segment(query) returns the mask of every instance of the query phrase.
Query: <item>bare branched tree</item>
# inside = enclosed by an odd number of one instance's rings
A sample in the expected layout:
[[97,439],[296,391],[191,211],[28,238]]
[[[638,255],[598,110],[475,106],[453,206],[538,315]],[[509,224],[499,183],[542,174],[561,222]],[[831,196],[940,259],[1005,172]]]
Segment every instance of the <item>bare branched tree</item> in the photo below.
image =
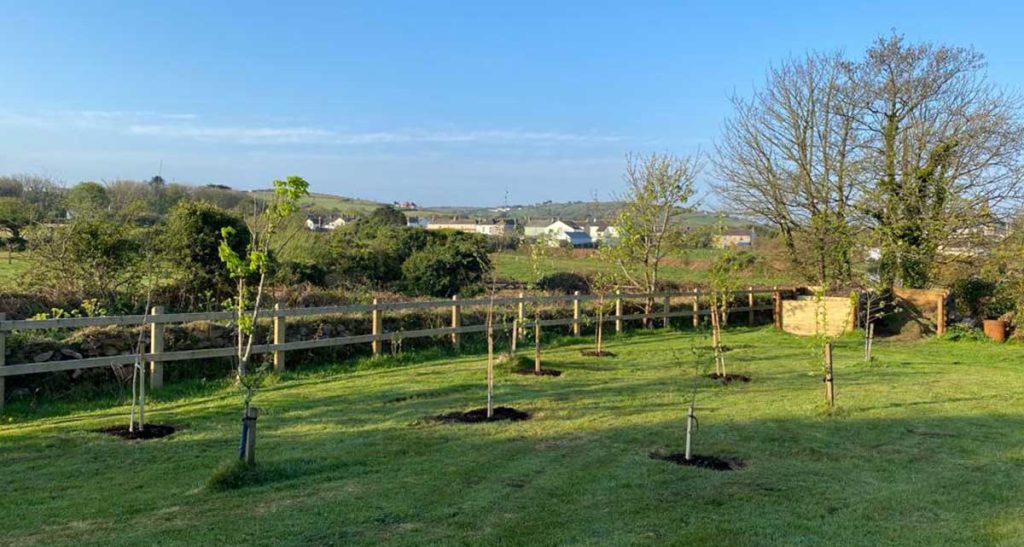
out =
[[792,262],[808,280],[821,284],[831,281],[847,281],[851,275],[850,258],[853,235],[850,221],[853,200],[858,196],[857,177],[860,161],[850,102],[846,98],[850,87],[848,63],[838,53],[809,55],[804,58],[789,60],[769,70],[765,85],[749,99],[733,98],[735,113],[726,123],[715,161],[723,202],[734,214],[769,223],[779,230]]

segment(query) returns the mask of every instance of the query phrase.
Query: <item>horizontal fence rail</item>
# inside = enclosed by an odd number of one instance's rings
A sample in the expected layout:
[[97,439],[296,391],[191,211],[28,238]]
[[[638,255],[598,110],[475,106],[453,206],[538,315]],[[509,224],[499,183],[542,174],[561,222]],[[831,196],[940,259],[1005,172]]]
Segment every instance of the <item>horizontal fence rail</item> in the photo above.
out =
[[[603,302],[604,306],[614,307],[615,312],[602,314],[602,323],[615,323],[615,332],[621,332],[623,321],[661,321],[667,327],[671,318],[694,317],[695,326],[699,317],[709,315],[711,311],[700,303],[711,293],[696,290],[680,292],[584,294],[534,296],[521,294],[515,297],[439,300],[342,305],[301,308],[285,308],[261,309],[257,315],[259,320],[272,321],[273,344],[253,345],[252,354],[274,353],[274,369],[285,370],[284,352],[371,343],[374,355],[382,354],[382,341],[448,336],[457,348],[461,334],[486,332],[486,325],[461,325],[462,310],[469,307],[518,306],[518,316],[512,324],[494,325],[497,331],[511,330],[520,336],[535,323],[526,319],[525,306],[566,303],[572,304],[572,318],[544,319],[539,322],[541,327],[570,326],[577,337],[584,322],[580,304]],[[237,312],[227,311],[187,313],[162,313],[162,308],[156,307],[151,314],[102,317],[84,317],[30,320],[7,320],[0,312],[0,410],[3,403],[3,378],[12,376],[148,363],[150,370],[158,372],[150,375],[151,387],[159,388],[162,381],[162,363],[168,362],[233,357],[237,351],[235,347],[164,351],[164,325],[210,321],[234,322]],[[105,326],[148,326],[150,330],[149,352],[30,363],[5,364],[4,349],[7,336],[13,331],[45,330]],[[288,318],[371,313],[371,333],[295,341],[285,341],[285,323]],[[436,309],[451,308],[451,326],[418,330],[387,332],[383,329],[382,312]],[[731,292],[733,302],[745,296],[746,306],[729,306],[729,314],[748,312],[751,324],[757,311],[772,311],[775,325],[780,325],[781,294],[794,290],[781,288],[759,289],[748,288]],[[649,313],[623,313],[623,301],[652,302]],[[772,295],[771,304],[755,305],[757,295]],[[592,325],[597,318],[591,317],[586,322]],[[677,307],[671,308],[675,298]]]

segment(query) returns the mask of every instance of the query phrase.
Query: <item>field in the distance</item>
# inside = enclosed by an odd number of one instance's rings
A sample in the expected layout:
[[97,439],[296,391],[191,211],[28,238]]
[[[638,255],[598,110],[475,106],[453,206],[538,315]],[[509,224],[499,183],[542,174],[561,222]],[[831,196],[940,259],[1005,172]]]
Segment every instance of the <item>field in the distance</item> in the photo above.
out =
[[[660,273],[661,280],[683,284],[706,284],[711,263],[724,251],[716,249],[688,249],[679,256],[665,257]],[[543,275],[564,272],[591,276],[599,272],[614,273],[620,272],[618,266],[602,259],[595,253],[587,251],[581,251],[579,256],[571,256],[560,250],[540,260]],[[497,278],[527,283],[531,280],[533,275],[532,259],[528,251],[522,251],[493,253],[491,257]],[[767,262],[763,260],[749,271],[738,272],[739,285],[765,286],[797,284],[799,280],[783,272],[773,270]]]
[[843,341],[835,352],[839,410],[831,417],[824,411],[821,379],[813,372],[809,341],[764,329],[735,328],[724,333],[730,368],[754,377],[751,383],[724,386],[702,380],[696,452],[741,458],[747,467],[736,472],[715,472],[651,460],[649,452],[682,450],[684,405],[692,370],[688,362],[694,334],[662,331],[614,338],[607,347],[619,356],[602,360],[580,357],[578,344],[548,351],[546,365],[566,372],[560,379],[498,374],[496,401],[532,412],[529,422],[442,426],[424,417],[483,405],[485,367],[481,355],[442,359],[398,367],[380,366],[356,372],[333,366],[288,374],[260,392],[259,457],[273,480],[221,493],[203,487],[213,470],[236,452],[240,397],[224,383],[184,384],[153,394],[147,409],[151,420],[185,427],[169,438],[141,443],[126,442],[91,431],[126,421],[127,406],[14,406],[10,420],[0,427],[1,511],[4,522],[0,545],[217,544],[514,544],[518,545],[664,543],[687,545],[1020,545],[1024,540],[1024,458],[1023,347],[938,341],[876,343],[877,366],[863,365],[857,338]]
[[17,288],[24,275],[27,273],[31,265],[26,252],[0,252],[0,288]]

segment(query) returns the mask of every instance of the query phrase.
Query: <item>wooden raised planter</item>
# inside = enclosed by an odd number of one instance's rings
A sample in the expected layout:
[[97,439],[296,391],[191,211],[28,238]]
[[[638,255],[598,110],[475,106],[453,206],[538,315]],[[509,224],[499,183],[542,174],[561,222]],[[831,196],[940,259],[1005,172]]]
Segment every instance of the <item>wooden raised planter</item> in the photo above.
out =
[[984,333],[987,337],[996,342],[1004,342],[1006,338],[1006,321],[995,319],[993,320],[983,320],[983,327]]

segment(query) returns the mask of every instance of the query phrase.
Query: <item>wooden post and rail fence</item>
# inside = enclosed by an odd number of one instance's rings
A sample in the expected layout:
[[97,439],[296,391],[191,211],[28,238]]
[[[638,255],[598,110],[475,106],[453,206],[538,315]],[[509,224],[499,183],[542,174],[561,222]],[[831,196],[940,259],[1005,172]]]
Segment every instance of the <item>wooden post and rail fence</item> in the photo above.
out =
[[[233,322],[236,316],[234,311],[184,313],[165,313],[163,306],[154,306],[149,314],[96,317],[9,320],[0,312],[0,411],[3,407],[4,379],[13,376],[115,366],[133,365],[138,360],[148,364],[150,388],[162,388],[164,363],[232,357],[237,351],[235,347],[167,351],[165,345],[165,325],[205,321]],[[461,300],[455,295],[451,300],[384,302],[374,299],[374,303],[300,308],[284,308],[278,305],[260,312],[257,321],[270,322],[272,343],[252,346],[252,354],[271,354],[274,371],[286,370],[285,352],[370,343],[374,356],[382,355],[384,342],[396,339],[449,336],[453,347],[459,349],[462,334],[486,332],[486,325],[462,325],[462,309],[470,307],[485,307],[493,303],[489,298]],[[149,351],[141,356],[136,353],[32,363],[6,363],[5,348],[8,335],[14,331],[64,329],[107,326],[148,326],[150,332]],[[701,303],[702,290],[688,292],[662,292],[650,294],[625,294],[617,291],[613,296],[615,315],[605,315],[603,322],[614,322],[616,333],[622,333],[626,321],[651,321],[660,317],[663,326],[668,327],[672,318],[693,316],[693,325],[699,325],[700,317],[711,313]],[[494,306],[515,306],[517,314],[513,329],[520,336],[535,324],[526,317],[526,305],[571,303],[571,318],[540,320],[540,327],[570,326],[573,335],[580,336],[583,320],[581,303],[598,301],[599,295],[577,293],[570,295],[537,296],[520,293],[514,297],[494,298]],[[368,313],[371,320],[371,332],[367,334],[291,341],[286,340],[287,318]],[[389,311],[440,309],[451,309],[451,326],[389,333],[384,330],[383,315]],[[778,287],[771,289],[749,289],[735,292],[734,300],[746,294],[747,306],[730,308],[729,313],[747,312],[752,325],[756,311],[772,311],[774,324],[780,326],[781,293]],[[646,313],[624,314],[624,301],[663,298],[662,309]],[[755,295],[771,295],[772,304],[755,305]],[[672,300],[692,303],[692,307],[672,307]]]

